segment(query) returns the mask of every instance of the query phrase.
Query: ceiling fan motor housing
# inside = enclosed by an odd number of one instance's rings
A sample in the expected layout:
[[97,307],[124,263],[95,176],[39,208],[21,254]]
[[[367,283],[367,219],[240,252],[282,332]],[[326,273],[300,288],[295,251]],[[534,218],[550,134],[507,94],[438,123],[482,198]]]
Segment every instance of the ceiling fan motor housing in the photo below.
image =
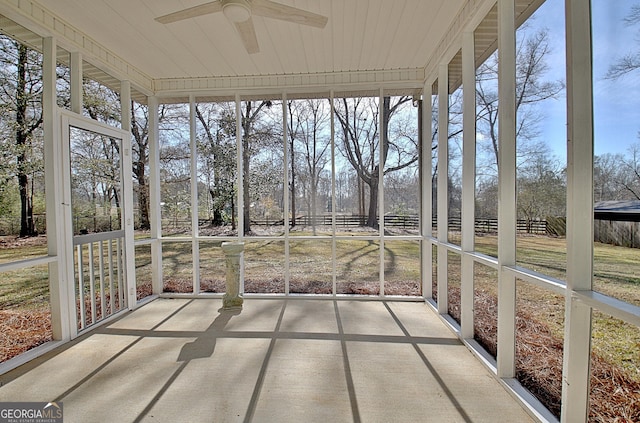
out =
[[222,0],[222,10],[227,19],[234,23],[243,22],[247,20],[251,17],[251,6],[248,0]]

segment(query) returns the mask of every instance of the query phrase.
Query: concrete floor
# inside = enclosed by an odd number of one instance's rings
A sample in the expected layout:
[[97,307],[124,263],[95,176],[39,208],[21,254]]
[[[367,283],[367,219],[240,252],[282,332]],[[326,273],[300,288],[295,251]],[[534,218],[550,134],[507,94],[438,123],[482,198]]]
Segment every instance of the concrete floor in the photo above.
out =
[[240,313],[220,312],[221,299],[158,299],[79,340],[0,377],[0,401],[62,401],[65,422],[324,422],[524,422],[532,420],[485,368],[441,322],[437,315],[423,303],[308,299],[249,299]]

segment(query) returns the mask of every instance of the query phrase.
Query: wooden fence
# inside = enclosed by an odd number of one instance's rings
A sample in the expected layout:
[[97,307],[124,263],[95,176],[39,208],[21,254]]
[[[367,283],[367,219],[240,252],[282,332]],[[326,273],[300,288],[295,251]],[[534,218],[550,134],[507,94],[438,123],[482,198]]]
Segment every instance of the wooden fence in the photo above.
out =
[[[8,217],[0,218],[0,236],[14,235],[18,235],[20,233],[21,223],[20,216],[14,217]],[[34,224],[35,228],[38,233],[42,234],[46,232],[46,216],[43,214],[33,215],[34,220]]]
[[[634,228],[612,229],[628,222],[618,222],[609,229],[603,221],[596,221],[596,241],[615,243],[611,239],[621,239],[617,245],[631,245],[635,247],[640,247],[640,228],[637,223],[630,223]],[[119,223],[106,219],[93,218],[75,218],[74,223],[76,231],[85,229],[90,233],[110,230]],[[557,235],[546,220],[523,220],[517,220],[517,232],[522,233],[545,235]],[[402,229],[419,229],[419,217],[415,215],[384,215],[384,221],[385,227]],[[300,226],[332,226],[332,220],[330,215],[320,215],[313,217],[309,215],[300,215],[295,218],[295,225]],[[336,215],[336,225],[343,228],[360,227],[366,225],[367,215]],[[475,223],[475,233],[498,233],[498,219],[484,218],[476,218]],[[13,219],[0,219],[0,235],[14,235],[20,232],[19,218]],[[192,220],[178,219],[163,219],[162,224],[164,230],[190,227]],[[250,224],[258,226],[284,226],[283,219],[252,219]],[[449,231],[461,232],[461,221],[459,217],[450,217],[448,225]],[[46,230],[44,215],[38,215],[36,220],[38,231],[43,234]],[[199,226],[206,226],[210,221],[206,219],[199,219]],[[437,223],[437,217],[434,216],[432,223],[434,230]]]
[[[419,227],[419,217],[416,215],[384,215],[384,221],[385,227],[414,229]],[[549,234],[549,228],[546,220],[529,220],[521,219],[517,221],[517,232],[522,233],[545,235]],[[300,226],[328,226],[332,225],[332,219],[330,215],[319,215],[314,217],[307,215],[303,215],[295,217],[295,225]],[[367,221],[367,215],[336,215],[336,225],[340,227],[354,227],[365,226]],[[477,233],[497,233],[498,229],[498,219],[479,218],[475,220],[475,229]],[[282,219],[278,220],[252,219],[252,225],[261,226],[282,226],[284,223]],[[448,227],[450,231],[461,232],[461,219],[458,217],[450,217],[448,221]],[[437,222],[437,217],[433,217],[432,225],[435,229]]]
[[596,242],[598,242],[632,248],[640,248],[640,222],[619,221],[607,220],[595,220],[594,225],[594,238]]

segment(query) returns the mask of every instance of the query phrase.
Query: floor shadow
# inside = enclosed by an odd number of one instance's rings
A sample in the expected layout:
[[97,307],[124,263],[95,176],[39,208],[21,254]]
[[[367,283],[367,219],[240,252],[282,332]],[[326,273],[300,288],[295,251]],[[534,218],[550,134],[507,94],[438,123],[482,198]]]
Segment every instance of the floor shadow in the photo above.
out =
[[185,344],[180,351],[177,361],[182,363],[179,367],[156,394],[133,422],[138,422],[142,421],[158,402],[184,370],[189,363],[193,360],[211,357],[215,350],[217,339],[233,316],[237,316],[241,313],[241,309],[219,309],[219,313],[210,326],[193,341]]
[[233,316],[237,316],[241,313],[241,309],[236,309],[230,310],[220,309],[219,314],[201,336],[198,337],[195,341],[185,344],[182,348],[178,357],[177,361],[182,362],[202,358],[211,357],[214,352],[219,332],[222,332]]
[[[233,411],[234,418],[246,422],[263,421],[262,408],[271,389],[280,388],[271,376],[278,367],[279,348],[297,348],[297,343],[284,343],[277,345],[280,340],[309,340],[339,342],[342,358],[339,352],[336,356],[337,363],[332,363],[332,368],[342,367],[336,386],[346,384],[351,416],[345,403],[345,418],[359,423],[363,419],[369,399],[363,396],[357,397],[356,385],[364,375],[360,369],[361,357],[355,356],[354,349],[348,351],[354,343],[367,343],[373,351],[384,344],[404,345],[415,350],[421,362],[418,366],[425,366],[442,390],[437,396],[452,405],[460,415],[456,420],[470,422],[470,417],[459,399],[455,399],[449,380],[441,374],[423,350],[422,345],[441,345],[462,346],[460,340],[454,337],[422,336],[412,336],[396,312],[394,303],[383,302],[387,312],[401,330],[401,334],[369,333],[355,329],[349,330],[345,323],[353,322],[354,316],[348,313],[350,301],[342,303],[335,299],[318,301],[332,302],[333,310],[331,318],[336,320],[337,330],[312,331],[302,326],[291,329],[291,325],[283,324],[286,308],[291,309],[289,319],[296,316],[295,310],[313,318],[307,309],[294,306],[297,299],[251,300],[248,306],[256,305],[260,301],[269,301],[269,305],[249,309],[245,302],[245,315],[230,323],[234,317],[241,314],[241,310],[222,310],[209,314],[205,323],[211,322],[206,329],[172,326],[163,328],[165,323],[174,318],[179,321],[179,313],[195,301],[211,301],[203,299],[188,301],[174,308],[150,328],[108,327],[97,330],[101,335],[132,336],[131,342],[78,381],[73,381],[55,401],[69,400],[69,405],[73,402],[70,394],[84,388],[100,393],[102,380],[97,376],[108,366],[116,361],[146,338],[163,338],[179,340],[171,345],[178,348],[170,350],[169,361],[173,362],[168,371],[165,362],[160,370],[163,382],[146,388],[150,399],[145,398],[131,417],[137,422],[153,418],[154,409],[170,394],[172,386],[179,380],[182,387],[185,382],[180,380],[191,366],[210,366],[209,357],[220,358],[226,351],[218,341],[238,339],[252,339],[264,341],[254,357],[249,380],[254,385],[247,385],[241,405]],[[269,319],[274,325],[245,326],[239,322]],[[198,386],[193,385],[193,395],[199,395]],[[98,344],[92,343],[87,348],[99,348]],[[386,376],[381,374],[376,376],[380,380]]]
[[409,332],[399,318],[392,310],[388,303],[384,300],[383,304],[394,320],[411,344],[431,374],[443,390],[446,396],[459,414],[462,420],[462,421],[471,423],[472,420],[463,407],[449,388],[436,369],[420,348],[417,343],[413,341]]
[[[68,396],[93,378],[110,364],[114,362],[121,356],[145,338],[145,335],[139,335],[136,339],[95,369],[75,384],[70,388],[54,399],[54,402],[60,402],[64,400],[64,398]],[[154,330],[178,314],[182,310],[188,306],[194,300],[187,302],[175,310],[151,328],[150,331]],[[101,328],[95,332],[98,333],[104,333],[109,329],[105,328]]]
[[276,326],[262,365],[260,369],[256,383],[245,415],[244,422],[248,423],[252,421],[254,417],[257,405],[264,382],[269,363],[274,349],[277,337],[276,335],[279,333],[287,303],[286,299],[283,303],[277,322]]
[[340,334],[343,359],[343,363],[345,374],[349,398],[352,411],[352,415],[354,423],[360,423],[361,420],[355,389],[347,348],[346,340],[344,338],[344,331],[337,302],[334,299],[334,308],[339,334]]

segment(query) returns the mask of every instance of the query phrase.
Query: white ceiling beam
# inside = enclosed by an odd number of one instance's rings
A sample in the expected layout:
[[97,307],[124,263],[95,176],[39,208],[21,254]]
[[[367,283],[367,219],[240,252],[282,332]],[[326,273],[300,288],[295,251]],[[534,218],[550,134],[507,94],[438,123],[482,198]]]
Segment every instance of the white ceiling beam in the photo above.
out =
[[273,94],[282,92],[307,94],[322,93],[329,93],[332,89],[337,92],[350,91],[377,91],[382,87],[386,90],[395,90],[420,91],[424,83],[424,69],[398,69],[393,70],[324,73],[308,74],[225,77],[215,78],[191,78],[159,79],[154,81],[154,90],[159,98],[165,98],[186,95],[193,93],[199,96],[232,96],[239,92],[243,95]]

